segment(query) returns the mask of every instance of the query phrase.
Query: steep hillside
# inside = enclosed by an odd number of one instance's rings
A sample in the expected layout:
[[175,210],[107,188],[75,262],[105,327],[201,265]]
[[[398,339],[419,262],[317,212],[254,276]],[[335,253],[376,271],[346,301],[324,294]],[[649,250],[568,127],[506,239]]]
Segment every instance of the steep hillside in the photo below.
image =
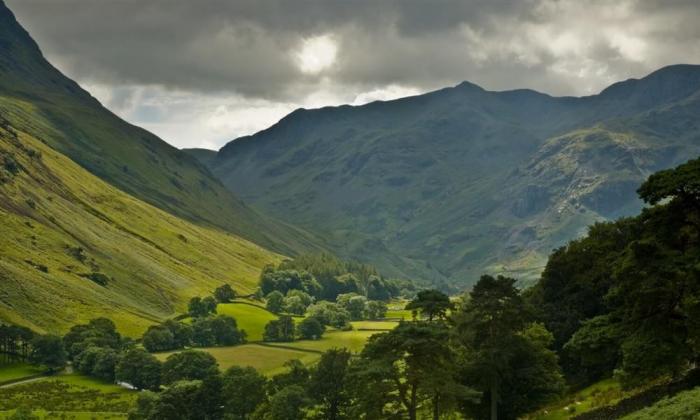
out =
[[618,83],[594,96],[556,98],[529,90],[490,92],[468,83],[419,96],[355,107],[347,106],[295,111],[270,128],[227,144],[215,157],[200,151],[196,154],[238,196],[275,216],[327,236],[338,253],[374,263],[386,272],[469,284],[483,271],[508,273],[524,278],[537,277],[548,251],[581,233],[592,221],[633,213],[640,205],[633,191],[650,172],[677,164],[700,153],[700,132],[697,121],[700,90],[700,66],[679,65],[662,69],[645,78]]
[[94,176],[66,157],[0,117],[0,269],[0,320],[26,325],[40,331],[63,331],[70,326],[97,316],[107,316],[114,320],[123,332],[136,336],[149,324],[185,311],[187,299],[195,295],[209,294],[216,287],[227,281],[243,293],[253,291],[261,269],[265,264],[278,262],[281,257],[229,233],[185,221],[125,193]]
[[145,130],[127,123],[114,115],[74,82],[63,75],[45,60],[39,48],[26,31],[18,24],[10,10],[0,1],[0,114],[17,128],[31,135],[67,156],[93,174],[124,191],[148,203],[201,225],[217,227],[242,236],[274,250],[288,254],[317,248],[315,241],[309,234],[261,215],[246,206],[222,186],[203,165]]

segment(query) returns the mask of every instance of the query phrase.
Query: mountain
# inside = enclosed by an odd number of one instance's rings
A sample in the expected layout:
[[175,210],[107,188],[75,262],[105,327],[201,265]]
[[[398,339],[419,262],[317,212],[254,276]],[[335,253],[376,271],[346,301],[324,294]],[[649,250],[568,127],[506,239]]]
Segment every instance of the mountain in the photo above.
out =
[[506,273],[527,280],[537,277],[550,250],[583,233],[591,222],[634,213],[641,207],[634,190],[651,172],[680,163],[700,153],[700,129],[697,118],[700,107],[700,66],[680,65],[663,68],[642,79],[616,83],[596,95],[584,97],[554,97],[529,90],[493,92],[467,82],[427,94],[385,102],[294,111],[273,126],[254,135],[236,139],[215,154],[197,150],[196,154],[232,192],[265,212],[325,236],[337,253],[369,262],[394,275],[470,284],[483,272]]
[[247,206],[223,187],[219,181],[199,162],[145,130],[127,123],[105,108],[87,92],[51,65],[43,56],[38,46],[17,22],[13,14],[0,0],[0,113],[18,129],[28,133],[65,155],[95,175],[127,193],[172,214],[201,225],[220,228],[244,237],[279,252],[293,254],[300,251],[318,249],[317,240],[307,233],[260,214]]
[[262,266],[280,261],[286,255],[322,249],[311,234],[255,212],[233,195],[199,161],[172,147],[149,132],[122,121],[45,60],[34,41],[0,0],[0,221],[0,320],[28,326],[38,331],[64,332],[69,326],[103,315],[112,318],[123,332],[137,337],[147,326],[183,312],[191,296],[210,294],[213,288],[227,282],[243,293],[253,292]]

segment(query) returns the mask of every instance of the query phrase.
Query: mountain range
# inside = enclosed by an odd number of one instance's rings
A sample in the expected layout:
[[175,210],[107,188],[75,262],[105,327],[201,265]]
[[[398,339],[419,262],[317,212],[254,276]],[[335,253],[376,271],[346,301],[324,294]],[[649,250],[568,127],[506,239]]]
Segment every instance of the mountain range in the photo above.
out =
[[468,82],[418,96],[357,106],[343,106],[296,110],[266,130],[230,142],[219,151],[189,150],[237,196],[264,212],[326,238],[330,247],[341,255],[373,263],[388,274],[466,286],[476,281],[481,273],[505,273],[527,281],[537,278],[550,251],[583,234],[591,223],[636,213],[642,207],[634,191],[650,173],[682,163],[700,152],[700,65],[675,65],[661,69],[645,77],[613,84],[598,94],[584,97],[554,97],[531,90],[489,91]]

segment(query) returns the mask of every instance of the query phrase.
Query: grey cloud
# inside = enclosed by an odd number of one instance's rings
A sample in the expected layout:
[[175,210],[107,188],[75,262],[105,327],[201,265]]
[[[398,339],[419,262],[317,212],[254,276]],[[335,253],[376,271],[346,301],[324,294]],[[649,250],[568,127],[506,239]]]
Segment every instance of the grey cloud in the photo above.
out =
[[[360,90],[394,83],[428,89],[469,80],[497,89],[531,87],[555,94],[580,94],[602,86],[617,77],[638,76],[659,66],[676,62],[698,62],[700,8],[695,1],[602,1],[580,2],[573,0],[370,0],[238,0],[149,0],[6,0],[48,54],[73,77],[100,83],[156,84],[172,88],[210,92],[228,91],[259,98],[289,100],[292,96],[313,91],[321,81]],[[340,45],[338,64],[316,78],[300,73],[290,53],[305,37],[331,32]],[[580,28],[569,36],[578,37],[586,49],[555,52],[545,38],[569,33],[574,28]],[[628,55],[636,43],[644,46],[642,61]],[[617,36],[611,30],[624,31]]]

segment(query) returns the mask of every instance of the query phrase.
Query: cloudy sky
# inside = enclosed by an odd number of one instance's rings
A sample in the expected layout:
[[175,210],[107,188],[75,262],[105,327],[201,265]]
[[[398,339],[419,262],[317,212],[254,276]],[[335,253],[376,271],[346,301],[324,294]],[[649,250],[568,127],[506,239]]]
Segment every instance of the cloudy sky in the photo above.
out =
[[468,80],[489,89],[498,90],[527,87],[555,95],[583,95],[595,93],[614,81],[641,76],[667,64],[700,62],[700,0],[205,0],[5,0],[21,22],[37,40],[48,59],[123,118],[151,130],[175,146],[218,148],[231,139],[266,128],[294,109],[346,103],[358,104],[420,93]]

